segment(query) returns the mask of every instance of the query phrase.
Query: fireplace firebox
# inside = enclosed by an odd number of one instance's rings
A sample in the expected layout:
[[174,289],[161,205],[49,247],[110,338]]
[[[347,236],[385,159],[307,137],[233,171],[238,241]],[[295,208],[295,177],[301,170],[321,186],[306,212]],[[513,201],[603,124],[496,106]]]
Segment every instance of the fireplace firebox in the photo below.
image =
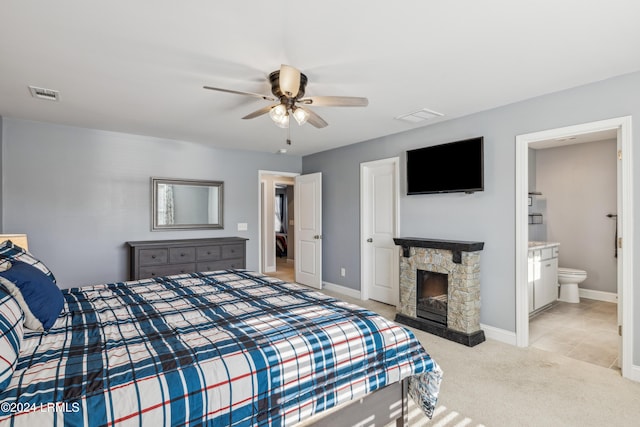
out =
[[447,325],[448,282],[448,274],[434,272],[423,270],[417,270],[416,281],[417,290],[416,295],[417,299],[416,304],[416,315],[418,317],[433,321],[442,325]]

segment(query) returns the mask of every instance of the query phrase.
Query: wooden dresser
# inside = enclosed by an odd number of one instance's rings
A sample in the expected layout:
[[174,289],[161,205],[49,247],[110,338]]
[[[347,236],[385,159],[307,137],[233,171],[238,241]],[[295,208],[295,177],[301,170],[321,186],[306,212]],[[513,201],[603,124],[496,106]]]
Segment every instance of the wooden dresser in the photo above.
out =
[[246,239],[237,237],[226,237],[224,238],[212,238],[169,240],[133,241],[125,243],[129,246],[130,256],[129,280],[136,280],[145,278],[203,271],[212,271],[224,269],[246,268]]

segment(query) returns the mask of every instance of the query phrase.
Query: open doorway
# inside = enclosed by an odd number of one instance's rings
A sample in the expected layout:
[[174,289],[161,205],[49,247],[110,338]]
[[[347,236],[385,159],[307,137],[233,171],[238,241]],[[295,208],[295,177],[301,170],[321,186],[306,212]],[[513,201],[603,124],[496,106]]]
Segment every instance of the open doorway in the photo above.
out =
[[631,315],[632,295],[632,221],[624,218],[632,218],[632,202],[631,121],[629,117],[613,119],[516,136],[516,338],[518,346],[528,347],[530,338],[529,319],[531,297],[529,276],[530,266],[529,252],[530,244],[530,193],[532,188],[529,175],[531,159],[530,152],[531,148],[554,147],[583,139],[589,142],[589,136],[593,136],[597,139],[603,135],[608,135],[615,138],[617,163],[616,172],[617,217],[616,243],[618,252],[616,260],[617,320],[621,333],[618,352],[623,376],[632,377],[632,363],[631,358],[633,325]]
[[288,281],[295,281],[295,266],[294,187],[295,183],[294,178],[298,174],[260,171],[260,180],[260,272]]
[[619,369],[617,319],[617,133],[615,129],[549,140],[529,143],[529,249],[528,253],[529,293],[529,346],[611,369]]

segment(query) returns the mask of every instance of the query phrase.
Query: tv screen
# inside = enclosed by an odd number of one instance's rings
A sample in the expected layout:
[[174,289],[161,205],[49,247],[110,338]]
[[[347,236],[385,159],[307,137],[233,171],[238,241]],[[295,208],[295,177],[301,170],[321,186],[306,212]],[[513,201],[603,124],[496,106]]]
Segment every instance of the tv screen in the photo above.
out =
[[469,139],[407,151],[407,195],[420,194],[463,192],[471,193],[484,190],[483,176],[483,137]]

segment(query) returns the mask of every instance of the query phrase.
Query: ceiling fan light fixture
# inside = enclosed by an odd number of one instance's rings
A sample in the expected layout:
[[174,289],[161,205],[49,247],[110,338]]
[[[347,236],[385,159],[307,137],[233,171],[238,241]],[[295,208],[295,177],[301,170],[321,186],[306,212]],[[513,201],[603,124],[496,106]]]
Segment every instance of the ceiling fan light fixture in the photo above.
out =
[[270,117],[277,126],[283,128],[287,128],[289,125],[289,114],[286,106],[282,104],[278,104],[272,108],[269,112]]
[[271,109],[269,113],[270,117],[277,126],[283,128],[288,128],[289,124],[289,115],[287,109],[284,105],[280,104]]
[[288,128],[289,126],[289,116],[288,114],[284,116],[276,121],[275,119],[274,122],[278,127],[283,128]]
[[287,110],[286,106],[282,104],[279,104],[273,107],[272,107],[269,113],[270,116],[274,121],[279,120],[283,117],[287,115]]
[[309,113],[305,110],[301,108],[294,107],[293,112],[293,116],[297,122],[300,126],[306,123],[309,117]]

